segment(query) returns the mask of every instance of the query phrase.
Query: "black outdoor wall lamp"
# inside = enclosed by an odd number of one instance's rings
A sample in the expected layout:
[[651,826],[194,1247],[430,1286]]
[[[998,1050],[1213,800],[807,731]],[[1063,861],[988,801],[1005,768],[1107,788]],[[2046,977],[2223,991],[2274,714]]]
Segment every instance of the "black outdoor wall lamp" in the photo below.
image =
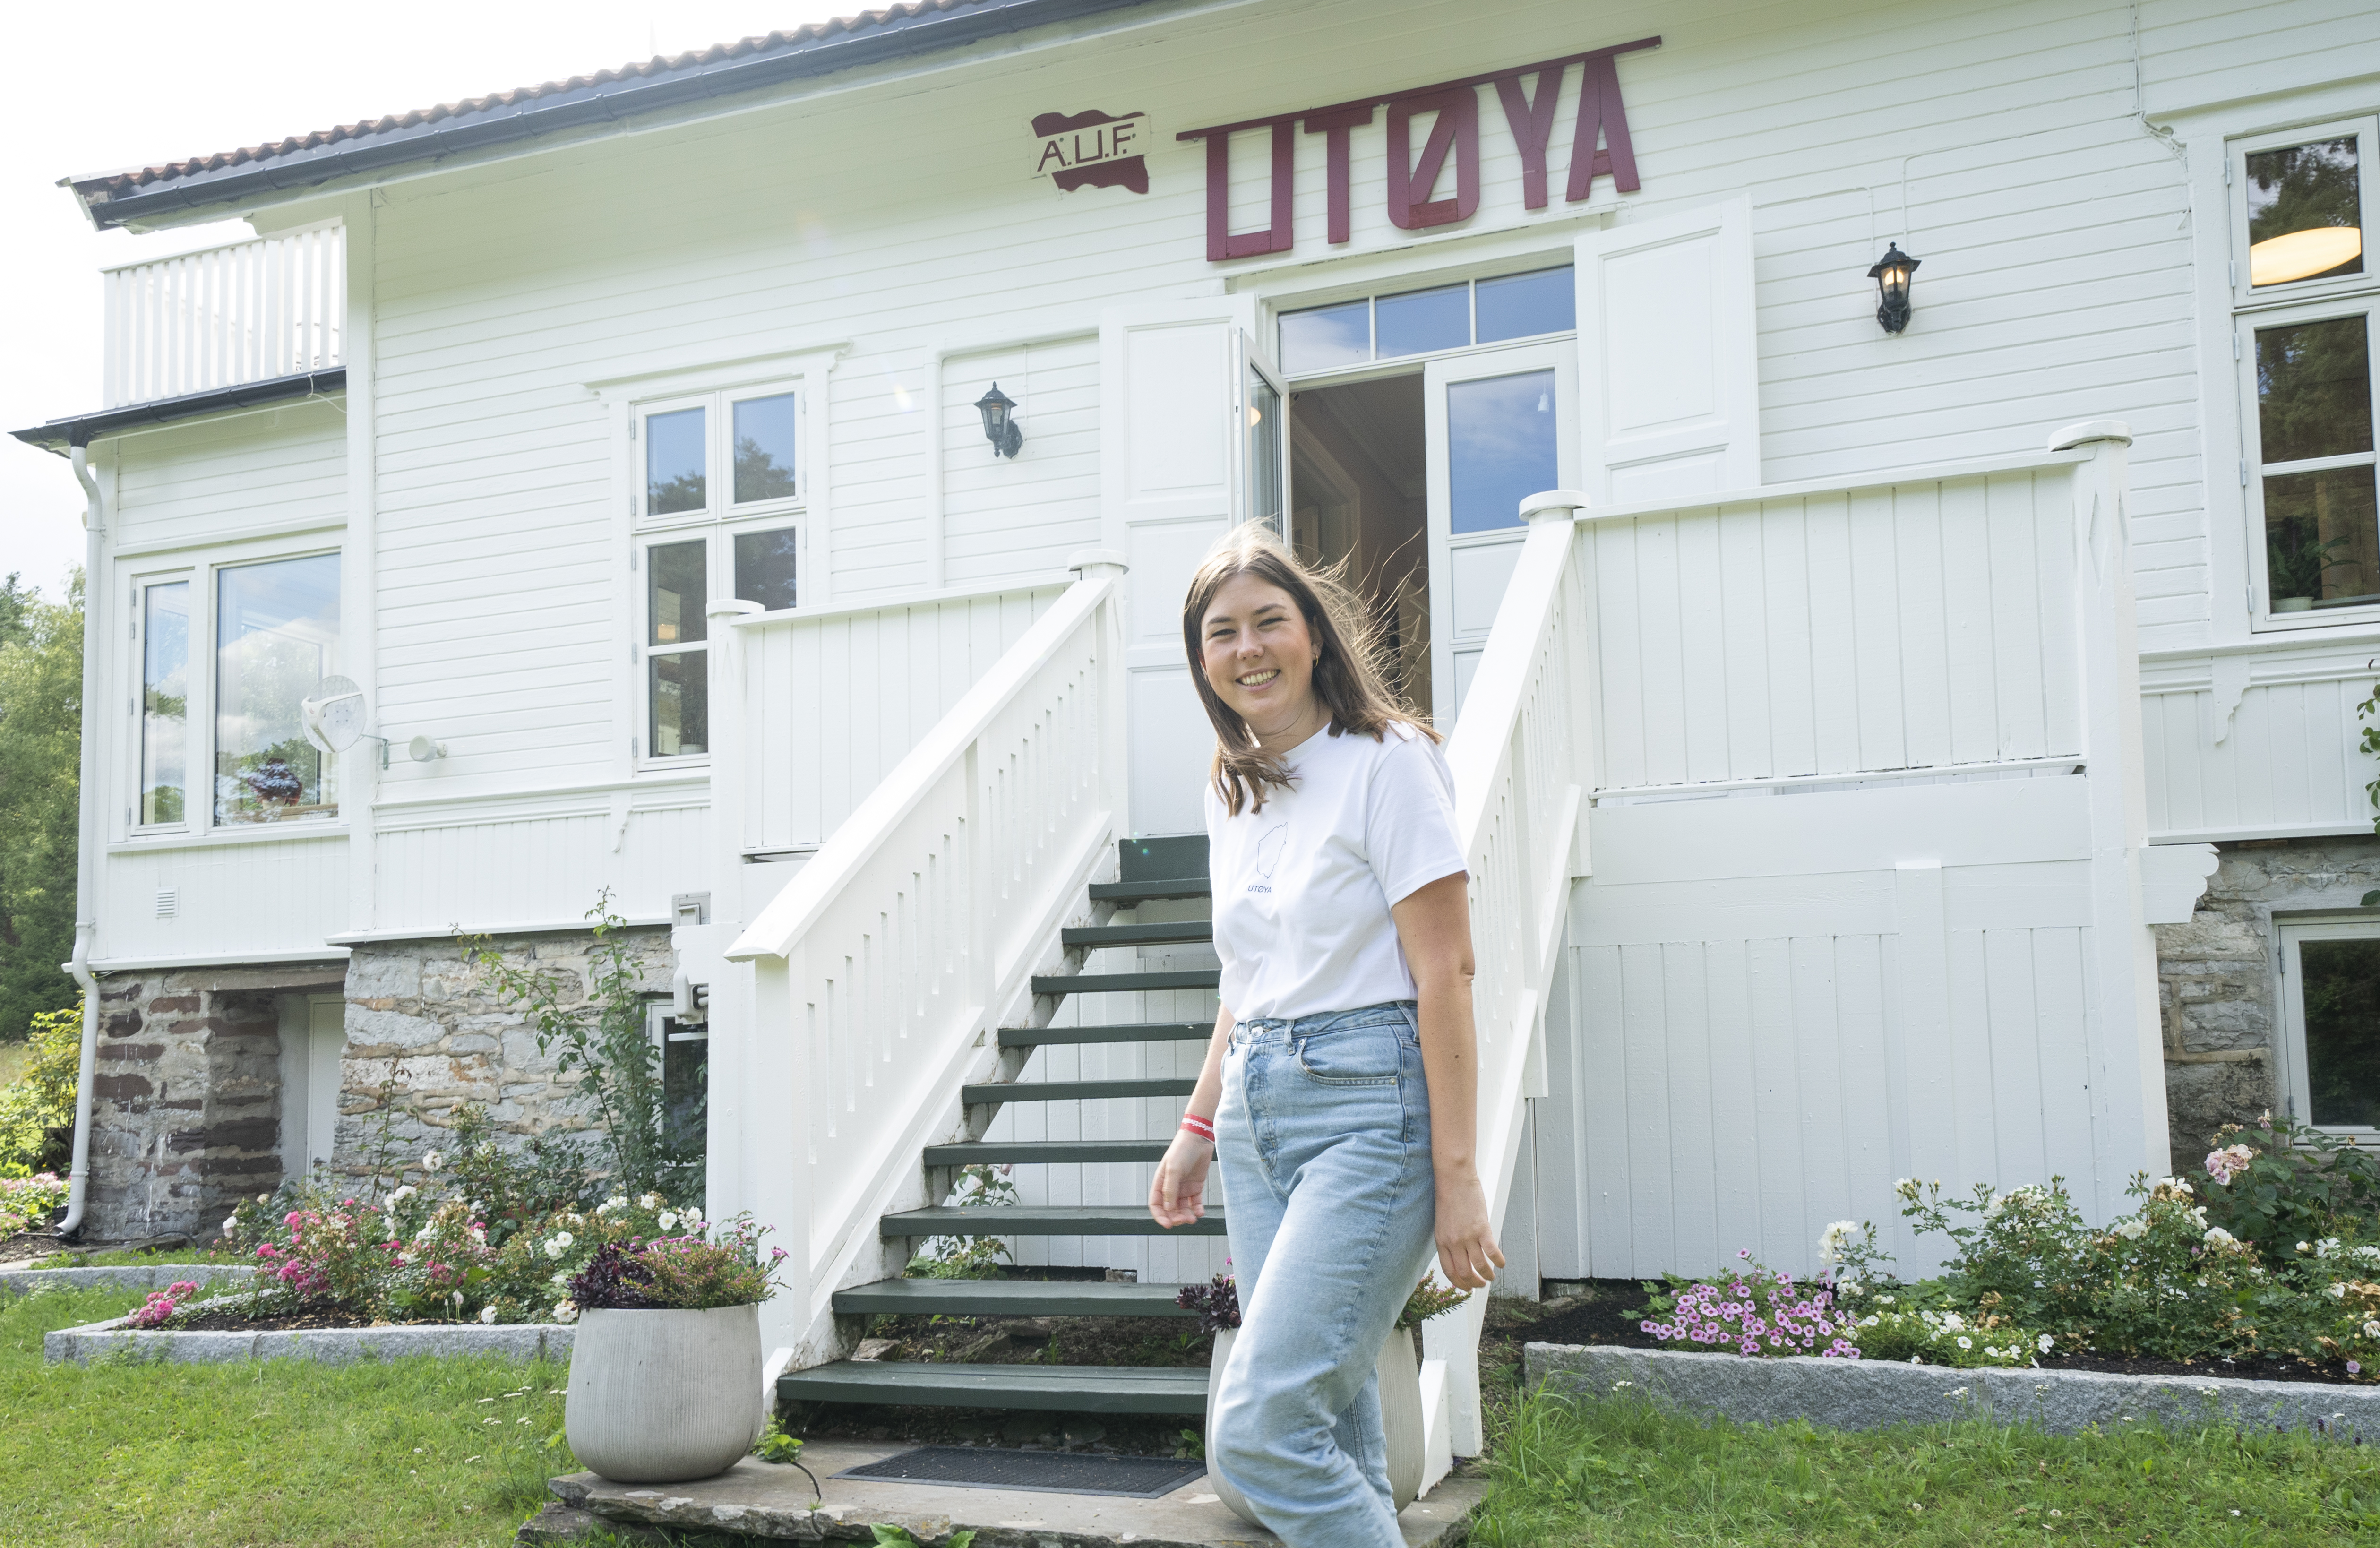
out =
[[1021,446],[1023,439],[1021,431],[1010,415],[1015,403],[1001,392],[995,381],[988,392],[975,403],[982,418],[985,435],[994,448],[996,457],[1014,457]]
[[1881,299],[1876,316],[1884,332],[1896,335],[1906,328],[1912,313],[1911,296],[1913,272],[1921,262],[1901,252],[1896,243],[1889,243],[1887,254],[1868,271],[1868,276],[1876,282]]

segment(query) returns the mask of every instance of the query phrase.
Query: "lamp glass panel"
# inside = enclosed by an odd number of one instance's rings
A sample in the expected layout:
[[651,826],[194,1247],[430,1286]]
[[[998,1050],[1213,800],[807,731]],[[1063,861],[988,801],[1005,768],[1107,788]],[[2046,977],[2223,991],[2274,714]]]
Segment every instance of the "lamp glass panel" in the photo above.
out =
[[1462,284],[1375,299],[1377,356],[1383,360],[1465,347],[1472,342],[1469,285]]
[[2300,950],[2310,1120],[2317,1126],[2380,1127],[2380,939],[2302,940]]
[[1281,396],[1258,371],[1248,369],[1245,417],[1246,519],[1263,521],[1281,532],[1284,492],[1282,473],[1283,418]]
[[758,603],[770,611],[788,609],[797,606],[796,572],[799,541],[798,529],[785,528],[736,533],[733,542],[735,597]]
[[650,416],[646,421],[647,446],[648,514],[658,516],[707,509],[707,409],[698,407]]
[[650,754],[655,758],[702,754],[708,751],[708,648],[649,655]]
[[324,555],[225,568],[218,571],[213,811],[216,823],[241,824],[337,816],[334,767],[305,736],[301,706],[319,682],[338,669],[339,616],[339,557]]
[[1524,496],[1560,486],[1555,372],[1542,370],[1503,376],[1449,384],[1447,411],[1451,530],[1456,534],[1520,526],[1519,503]]
[[1575,326],[1575,290],[1573,267],[1566,266],[1478,281],[1475,286],[1476,341],[1481,344],[1573,330]]
[[2354,135],[2247,154],[2245,159],[2252,287],[2364,273],[2360,201],[2360,147]]
[[648,646],[670,648],[707,639],[707,584],[706,541],[698,539],[652,546],[648,549]]
[[186,580],[147,586],[142,592],[142,680],[140,791],[140,820],[142,824],[176,824],[186,819],[189,583]]
[[1337,305],[1285,313],[1279,322],[1282,370],[1292,376],[1366,362],[1371,359],[1371,303],[1365,299]]
[[790,497],[796,494],[795,446],[797,436],[797,395],[790,393],[739,400],[733,404],[734,457],[734,501],[738,504]]
[[2256,330],[2254,340],[2261,462],[2267,467],[2306,459],[2371,451],[2374,444],[2367,319],[2359,315]]
[[2380,523],[2375,523],[2374,469],[2369,464],[2267,476],[2263,480],[2269,597],[2275,613],[2380,603]]

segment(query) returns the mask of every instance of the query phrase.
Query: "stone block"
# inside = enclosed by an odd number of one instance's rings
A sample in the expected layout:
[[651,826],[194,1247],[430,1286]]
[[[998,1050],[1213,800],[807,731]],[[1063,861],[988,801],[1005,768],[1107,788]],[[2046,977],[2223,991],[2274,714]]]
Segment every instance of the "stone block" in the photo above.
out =
[[95,1074],[92,1083],[94,1100],[123,1103],[153,1095],[153,1087],[146,1077],[137,1074]]
[[358,947],[349,960],[345,984],[346,994],[350,1001],[384,1002],[416,998],[421,994],[423,977],[420,957],[412,951]]
[[363,1049],[416,1050],[436,1047],[448,1036],[443,1025],[429,1018],[389,1011],[365,1009],[350,1005],[346,1017],[346,1032],[350,1066],[355,1063],[354,1054]]

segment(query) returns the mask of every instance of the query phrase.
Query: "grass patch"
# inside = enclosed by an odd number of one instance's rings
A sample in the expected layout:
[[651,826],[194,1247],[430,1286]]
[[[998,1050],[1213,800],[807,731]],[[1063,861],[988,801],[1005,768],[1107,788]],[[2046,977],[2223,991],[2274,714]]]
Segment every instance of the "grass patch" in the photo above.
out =
[[1520,1396],[1504,1411],[1487,1465],[1492,1486],[1473,1541],[1483,1548],[1693,1543],[1754,1545],[1815,1542],[1924,1548],[2025,1542],[2151,1543],[2208,1548],[2380,1541],[2380,1458],[2372,1449],[2296,1433],[2124,1427],[2121,1432],[2061,1436],[1974,1420],[1862,1432],[1695,1420],[1665,1413],[1631,1396],[1577,1400],[1539,1393]]
[[296,1361],[185,1366],[116,1359],[85,1368],[42,1364],[42,1333],[121,1314],[142,1302],[140,1291],[47,1291],[0,1299],[0,1542],[161,1548],[336,1543],[343,1548],[494,1548],[547,1499],[546,1479],[577,1466],[559,1438],[567,1366],[483,1359],[417,1359],[335,1367]]
[[33,1264],[36,1269],[51,1269],[94,1267],[155,1267],[172,1264],[202,1264],[221,1267],[254,1265],[252,1260],[237,1253],[192,1249],[162,1251],[90,1250],[69,1249],[49,1254]]

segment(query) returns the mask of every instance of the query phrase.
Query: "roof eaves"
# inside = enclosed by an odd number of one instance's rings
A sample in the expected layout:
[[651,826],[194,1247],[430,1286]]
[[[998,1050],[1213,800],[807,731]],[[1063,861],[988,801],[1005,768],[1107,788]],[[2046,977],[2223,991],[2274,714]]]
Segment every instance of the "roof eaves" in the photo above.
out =
[[885,19],[862,30],[841,30],[763,52],[716,58],[653,73],[593,81],[569,90],[485,105],[422,123],[391,127],[216,168],[164,178],[136,191],[112,192],[128,180],[121,172],[67,180],[96,227],[103,229],[202,207],[312,187],[341,177],[368,177],[415,162],[433,160],[752,91],[894,58],[951,48],[1031,28],[1144,4],[1152,0],[979,0],[961,9],[922,10]]
[[89,444],[95,437],[129,429],[344,391],[346,384],[346,367],[284,376],[52,421],[42,425],[8,433],[19,442],[55,451]]

